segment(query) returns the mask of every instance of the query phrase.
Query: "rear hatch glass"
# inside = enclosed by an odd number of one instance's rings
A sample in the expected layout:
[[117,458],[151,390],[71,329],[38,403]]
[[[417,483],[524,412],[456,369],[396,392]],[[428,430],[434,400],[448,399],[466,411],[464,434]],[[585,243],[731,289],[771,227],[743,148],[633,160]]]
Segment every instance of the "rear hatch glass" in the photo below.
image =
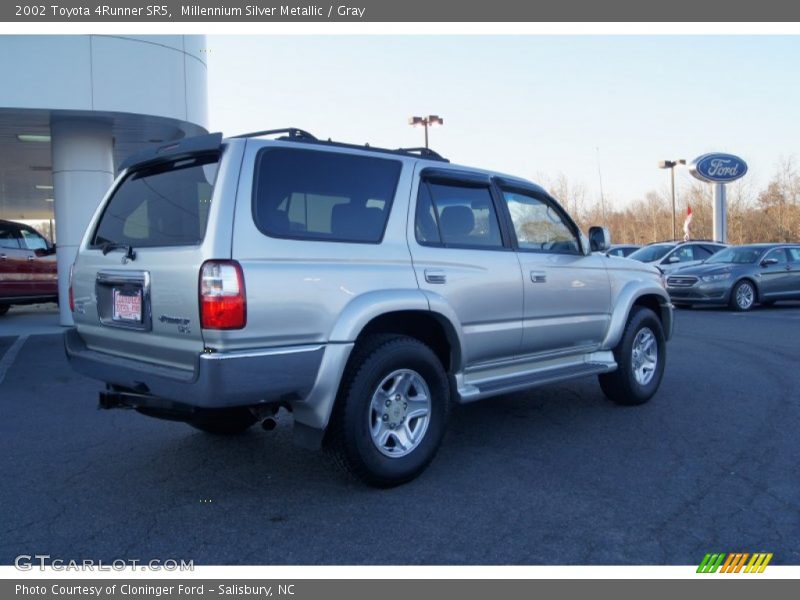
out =
[[188,371],[194,370],[197,357],[203,348],[198,305],[198,280],[200,266],[204,260],[202,243],[206,233],[219,154],[195,156],[134,170],[124,178],[107,202],[89,241],[88,248],[80,253],[72,276],[76,310],[74,316],[79,332],[91,349]]
[[196,245],[204,239],[217,163],[217,157],[199,157],[135,171],[126,177],[108,203],[99,222],[90,245],[101,248],[110,244],[130,246],[135,248]]

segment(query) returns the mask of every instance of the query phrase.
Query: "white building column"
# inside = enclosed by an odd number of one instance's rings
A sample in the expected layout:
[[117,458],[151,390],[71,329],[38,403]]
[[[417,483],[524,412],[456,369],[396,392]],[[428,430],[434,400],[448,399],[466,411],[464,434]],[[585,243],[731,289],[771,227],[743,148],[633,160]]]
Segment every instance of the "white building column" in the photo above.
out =
[[68,301],[69,273],[83,235],[92,216],[113,181],[113,141],[111,124],[100,120],[54,119],[51,125],[52,169],[54,193],[57,252],[60,322],[65,327],[73,324]]

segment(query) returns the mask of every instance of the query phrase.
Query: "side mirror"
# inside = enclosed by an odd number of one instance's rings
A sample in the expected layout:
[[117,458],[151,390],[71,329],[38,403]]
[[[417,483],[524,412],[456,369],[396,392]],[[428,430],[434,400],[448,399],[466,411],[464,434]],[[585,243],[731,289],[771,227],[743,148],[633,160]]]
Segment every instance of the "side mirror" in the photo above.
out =
[[606,227],[594,226],[589,228],[589,244],[591,252],[605,252],[610,248],[611,242],[609,231]]
[[679,257],[675,255],[671,255],[667,260],[668,263],[675,263],[680,262],[680,257]]
[[765,258],[760,263],[762,267],[766,267],[772,265],[778,264],[778,259],[774,258]]

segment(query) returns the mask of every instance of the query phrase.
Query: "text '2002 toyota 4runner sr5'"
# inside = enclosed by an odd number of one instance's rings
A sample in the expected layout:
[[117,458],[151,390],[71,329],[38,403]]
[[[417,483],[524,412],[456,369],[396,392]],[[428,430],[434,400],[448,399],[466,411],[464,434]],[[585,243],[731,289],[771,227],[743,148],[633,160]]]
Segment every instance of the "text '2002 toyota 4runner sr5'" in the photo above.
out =
[[260,420],[268,427],[280,406],[293,412],[295,440],[306,446],[326,445],[345,468],[371,485],[391,486],[413,479],[431,462],[441,442],[451,405],[597,373],[604,394],[620,404],[640,404],[651,398],[662,380],[673,310],[656,268],[601,254],[610,244],[605,228],[593,227],[587,239],[558,203],[541,187],[519,178],[454,165],[427,149],[389,150],[319,140],[299,129],[286,129],[223,139],[220,133],[191,138],[131,157],[120,168],[121,172],[87,229],[72,271],[70,298],[76,327],[65,333],[66,352],[75,370],[107,383],[99,399],[103,408],[131,407],[149,416],[182,420],[201,430],[221,434],[239,433]]

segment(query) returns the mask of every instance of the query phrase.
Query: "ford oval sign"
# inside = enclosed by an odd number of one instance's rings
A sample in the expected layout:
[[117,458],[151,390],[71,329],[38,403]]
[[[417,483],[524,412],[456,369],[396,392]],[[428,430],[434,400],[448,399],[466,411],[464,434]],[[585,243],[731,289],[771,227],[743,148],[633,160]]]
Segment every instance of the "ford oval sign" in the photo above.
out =
[[703,181],[715,183],[724,183],[731,182],[740,178],[746,174],[747,170],[747,165],[744,160],[734,155],[719,153],[711,153],[700,156],[693,161],[690,166],[690,171],[693,176]]

